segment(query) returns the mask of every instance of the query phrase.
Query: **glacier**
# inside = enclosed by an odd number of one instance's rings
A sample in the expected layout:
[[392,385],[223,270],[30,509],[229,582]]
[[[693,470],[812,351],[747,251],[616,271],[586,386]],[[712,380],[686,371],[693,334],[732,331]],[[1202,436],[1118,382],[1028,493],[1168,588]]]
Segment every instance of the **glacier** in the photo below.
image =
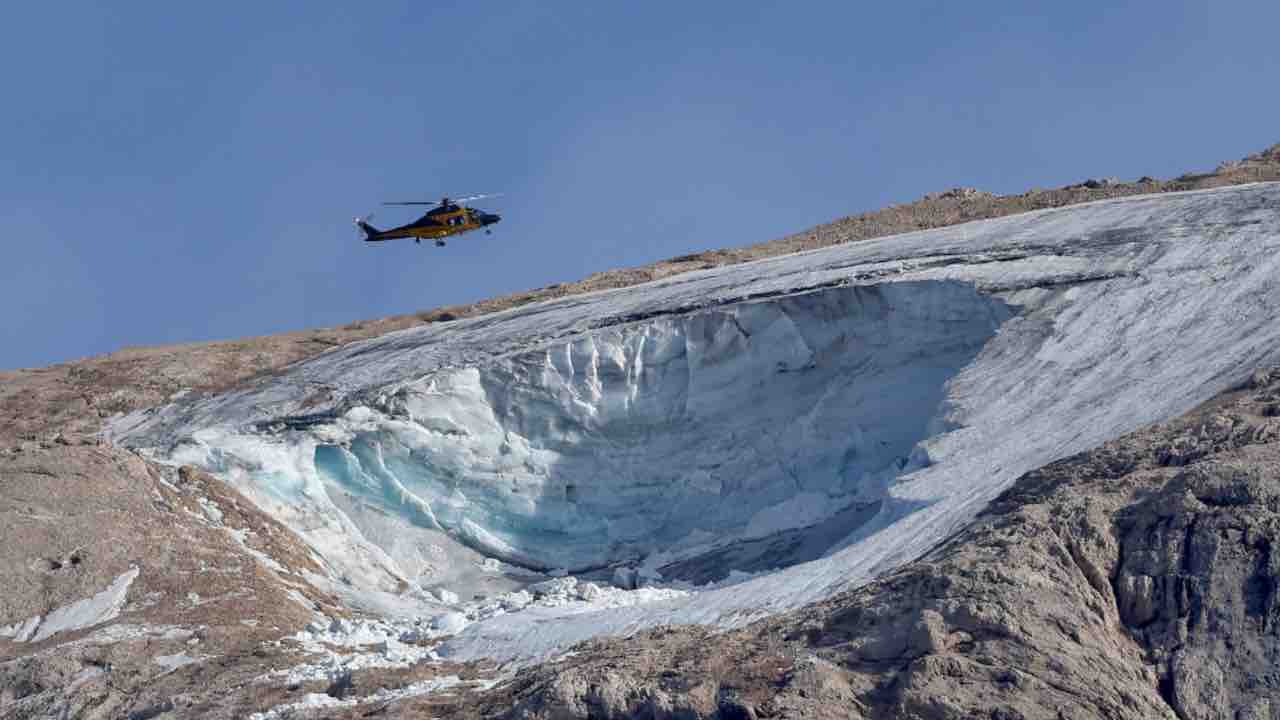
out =
[[232,393],[193,398],[112,420],[110,438],[166,462],[196,464],[229,480],[307,539],[331,575],[317,580],[387,615],[438,612],[461,595],[488,596],[558,574],[593,575],[630,567],[690,591],[605,610],[586,603],[521,610],[474,621],[439,650],[456,658],[539,656],[598,633],[626,633],[658,623],[736,624],[828,597],[918,556],[961,527],[1019,475],[1147,424],[1178,415],[1279,358],[1280,185],[1260,184],[1186,193],[1126,198],[924,231],[675,276],[647,284],[554,300],[485,316],[428,325],[337,348]]
[[341,444],[318,445],[314,462],[322,479],[451,534],[487,555],[536,569],[580,572],[735,538],[758,538],[822,520],[831,508],[878,502],[888,480],[904,467],[942,399],[945,380],[972,359],[1012,311],[963,283],[939,282],[926,289],[915,283],[830,289],[608,328],[478,367],[449,370],[403,385],[374,412],[359,415]]

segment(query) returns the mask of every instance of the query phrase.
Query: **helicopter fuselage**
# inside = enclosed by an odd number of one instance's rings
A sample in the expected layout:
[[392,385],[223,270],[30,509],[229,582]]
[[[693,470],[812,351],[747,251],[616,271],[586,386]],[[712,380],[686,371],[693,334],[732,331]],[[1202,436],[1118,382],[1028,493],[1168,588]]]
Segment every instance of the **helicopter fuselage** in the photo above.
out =
[[384,230],[379,230],[362,221],[358,223],[366,235],[365,240],[371,242],[407,238],[440,240],[444,238],[484,228],[501,220],[499,215],[457,205],[446,205],[433,209],[412,222],[401,226]]

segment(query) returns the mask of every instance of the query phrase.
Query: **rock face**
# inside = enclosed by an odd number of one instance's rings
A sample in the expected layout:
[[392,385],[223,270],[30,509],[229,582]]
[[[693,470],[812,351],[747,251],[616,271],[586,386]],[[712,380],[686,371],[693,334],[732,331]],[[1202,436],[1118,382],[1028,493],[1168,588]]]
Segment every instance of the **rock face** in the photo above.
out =
[[660,629],[625,640],[597,641],[578,647],[575,657],[522,673],[486,710],[510,718],[734,717],[947,718],[1280,718],[1280,564],[1271,550],[1280,539],[1280,423],[1271,411],[1280,393],[1280,372],[1260,372],[1246,385],[1169,424],[1149,428],[1028,474],[993,503],[975,523],[921,559],[859,590],[736,632],[720,634],[689,628]]

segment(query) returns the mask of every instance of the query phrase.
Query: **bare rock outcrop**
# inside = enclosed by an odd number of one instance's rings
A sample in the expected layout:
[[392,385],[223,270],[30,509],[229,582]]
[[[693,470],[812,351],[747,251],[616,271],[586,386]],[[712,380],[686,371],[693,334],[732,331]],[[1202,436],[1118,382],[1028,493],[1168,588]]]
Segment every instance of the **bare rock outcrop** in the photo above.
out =
[[244,716],[237,708],[256,708],[255,697],[270,703],[268,688],[256,689],[250,680],[272,668],[299,662],[292,650],[264,645],[303,627],[319,610],[334,616],[345,613],[334,598],[314,589],[304,575],[322,570],[296,536],[225,483],[190,467],[175,471],[153,465],[130,452],[109,446],[53,444],[0,454],[0,579],[0,718],[106,718],[204,715],[230,717]]

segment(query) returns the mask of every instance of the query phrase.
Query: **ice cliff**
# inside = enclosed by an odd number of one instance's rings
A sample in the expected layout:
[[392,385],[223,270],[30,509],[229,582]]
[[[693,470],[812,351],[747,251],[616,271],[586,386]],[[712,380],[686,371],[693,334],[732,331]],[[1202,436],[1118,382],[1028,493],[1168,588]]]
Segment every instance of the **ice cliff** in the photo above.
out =
[[732,569],[756,574],[750,580],[651,603],[589,612],[545,607],[476,621],[447,648],[457,656],[536,654],[598,632],[622,632],[656,622],[735,622],[819,599],[914,557],[959,528],[1018,475],[1153,421],[1178,415],[1265,364],[1279,362],[1280,186],[1256,185],[1191,193],[1140,197],[1044,211],[682,275],[637,287],[572,297],[471,319],[433,324],[338,348],[244,389],[117,418],[109,431],[116,440],[168,461],[194,463],[227,477],[309,539],[336,583],[392,612],[396,598],[450,599],[432,586],[479,587],[462,557],[501,559],[510,569],[586,571],[642,565],[669,580],[721,581]]

